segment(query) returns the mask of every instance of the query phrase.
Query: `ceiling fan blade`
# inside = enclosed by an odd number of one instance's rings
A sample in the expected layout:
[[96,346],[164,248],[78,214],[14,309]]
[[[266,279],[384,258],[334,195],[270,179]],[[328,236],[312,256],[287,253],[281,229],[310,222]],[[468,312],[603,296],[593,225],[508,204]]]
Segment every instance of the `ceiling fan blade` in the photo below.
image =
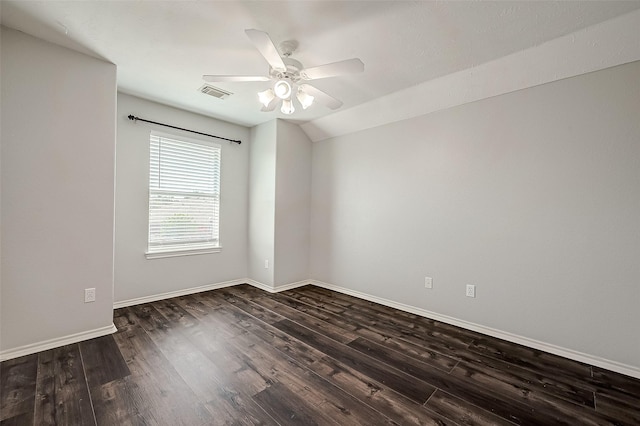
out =
[[343,104],[342,102],[336,99],[322,91],[318,89],[313,86],[307,84],[303,84],[298,87],[309,95],[314,97],[317,102],[324,105],[333,110],[340,108]]
[[273,69],[279,71],[286,71],[286,67],[276,47],[266,32],[253,29],[248,29],[244,31],[262,55]]
[[248,82],[265,81],[269,81],[271,78],[264,76],[254,76],[220,75],[203,75],[203,80],[209,82]]
[[357,58],[341,61],[305,69],[300,72],[300,76],[305,80],[311,80],[337,76],[345,74],[364,72],[364,65],[362,61]]

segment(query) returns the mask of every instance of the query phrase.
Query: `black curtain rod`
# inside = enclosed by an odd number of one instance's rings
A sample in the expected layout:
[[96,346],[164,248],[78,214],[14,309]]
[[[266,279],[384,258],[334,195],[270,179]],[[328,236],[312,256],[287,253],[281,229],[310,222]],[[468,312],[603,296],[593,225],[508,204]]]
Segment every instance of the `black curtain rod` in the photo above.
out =
[[129,120],[141,121],[154,124],[176,129],[193,133],[206,136],[220,139],[228,141],[234,143],[241,144],[241,140],[234,140],[218,136],[200,132],[183,128],[178,127],[166,124],[148,120],[137,117],[133,115],[128,115]]

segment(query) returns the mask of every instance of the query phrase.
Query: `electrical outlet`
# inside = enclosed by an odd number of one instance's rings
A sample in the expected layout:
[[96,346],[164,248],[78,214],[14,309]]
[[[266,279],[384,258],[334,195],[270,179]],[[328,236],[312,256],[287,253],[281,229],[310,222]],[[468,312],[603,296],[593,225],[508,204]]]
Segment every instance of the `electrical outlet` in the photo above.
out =
[[267,269],[269,268],[269,260],[267,259],[265,259],[264,264],[264,268]]
[[475,285],[466,285],[466,296],[469,297],[475,298],[476,292]]
[[96,292],[95,288],[89,288],[85,289],[85,297],[84,302],[87,303],[91,302],[95,302],[96,298]]
[[433,279],[430,277],[425,277],[425,288],[430,289],[434,288],[433,287]]

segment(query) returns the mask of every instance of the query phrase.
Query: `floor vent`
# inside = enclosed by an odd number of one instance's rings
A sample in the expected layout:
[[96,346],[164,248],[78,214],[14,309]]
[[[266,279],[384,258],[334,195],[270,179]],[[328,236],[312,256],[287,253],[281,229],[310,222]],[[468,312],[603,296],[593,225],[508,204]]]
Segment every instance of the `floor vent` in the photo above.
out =
[[200,87],[199,91],[205,94],[221,99],[223,99],[227,97],[232,94],[232,93],[216,87],[214,87],[206,84],[201,87]]

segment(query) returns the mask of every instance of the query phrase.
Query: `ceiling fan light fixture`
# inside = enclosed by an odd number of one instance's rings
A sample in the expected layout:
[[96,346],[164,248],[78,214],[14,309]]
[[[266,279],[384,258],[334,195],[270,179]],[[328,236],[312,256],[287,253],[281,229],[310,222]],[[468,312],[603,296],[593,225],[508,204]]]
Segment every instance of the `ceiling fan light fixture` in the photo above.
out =
[[297,93],[297,98],[301,105],[305,110],[310,106],[311,106],[315,98],[312,96],[308,94],[301,89],[299,89]]
[[274,84],[273,91],[277,97],[284,100],[290,98],[292,92],[292,88],[290,83],[284,79],[280,79]]
[[268,107],[271,102],[275,99],[275,94],[273,90],[271,89],[267,89],[267,90],[260,92],[258,92],[258,98],[260,102],[261,103],[266,107]]
[[281,108],[281,112],[287,115],[292,115],[295,110],[295,108],[291,99],[283,99],[282,105]]

